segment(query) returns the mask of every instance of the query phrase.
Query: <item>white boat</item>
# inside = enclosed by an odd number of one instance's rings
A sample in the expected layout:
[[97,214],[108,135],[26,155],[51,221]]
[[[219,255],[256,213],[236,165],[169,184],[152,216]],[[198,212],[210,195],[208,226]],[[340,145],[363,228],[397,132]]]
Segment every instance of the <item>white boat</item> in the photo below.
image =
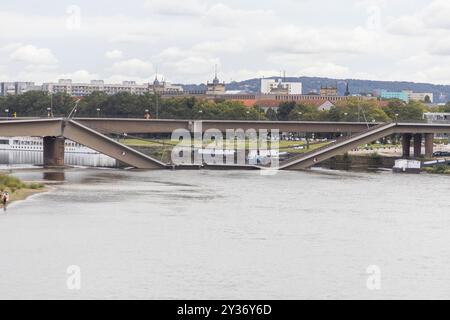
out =
[[280,157],[288,155],[288,153],[286,152],[280,152],[277,150],[261,150],[257,151],[255,150],[251,150],[248,155],[247,159],[249,164],[252,165],[256,165],[260,164],[267,165],[271,163],[273,158],[274,159],[280,159]]
[[[19,151],[24,151],[43,152],[43,139],[38,137],[0,137],[0,150]],[[91,154],[99,154],[98,152],[82,145],[77,143],[70,140],[65,140],[65,153]]]
[[393,171],[397,173],[420,173],[421,171],[421,167],[422,165],[420,161],[414,160],[400,159],[395,161],[395,164],[393,168]]

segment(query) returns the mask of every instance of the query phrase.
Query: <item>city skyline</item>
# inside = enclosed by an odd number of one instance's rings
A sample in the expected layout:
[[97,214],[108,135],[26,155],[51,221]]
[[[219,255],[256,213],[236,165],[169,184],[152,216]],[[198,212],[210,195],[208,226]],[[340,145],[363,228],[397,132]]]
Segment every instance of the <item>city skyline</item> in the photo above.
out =
[[26,7],[24,1],[4,4],[0,12],[0,60],[0,81],[16,81],[53,82],[65,77],[78,82],[87,82],[93,79],[103,79],[110,84],[129,80],[144,83],[152,79],[158,68],[161,76],[174,83],[205,83],[213,75],[215,65],[219,65],[219,78],[226,82],[280,75],[280,70],[286,70],[289,76],[310,76],[380,80],[400,80],[450,85],[450,72],[446,66],[450,60],[450,49],[447,44],[450,37],[450,25],[445,21],[450,12],[450,4],[441,0],[429,2],[421,0],[388,2],[383,0],[335,1],[323,1],[320,10],[315,2],[307,0],[302,1],[282,0],[275,4],[269,1],[258,1],[258,7],[249,2],[188,0],[180,1],[142,0],[112,5],[110,1],[61,1],[56,4],[43,0],[38,8]]

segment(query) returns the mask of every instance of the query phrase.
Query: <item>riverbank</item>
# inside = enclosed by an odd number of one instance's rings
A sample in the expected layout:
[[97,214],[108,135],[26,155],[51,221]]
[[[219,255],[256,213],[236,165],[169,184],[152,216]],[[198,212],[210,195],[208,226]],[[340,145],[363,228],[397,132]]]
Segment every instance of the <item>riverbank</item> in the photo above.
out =
[[422,169],[422,171],[430,174],[449,175],[450,175],[450,166],[444,165],[437,165],[439,166],[427,167]]
[[[35,182],[25,182],[15,177],[8,174],[0,173],[0,192],[5,191],[9,192],[9,204],[15,202],[24,200],[33,195],[36,194],[48,191],[47,187],[43,183]],[[2,204],[0,204],[0,208],[4,208]]]
[[334,170],[342,170],[346,171],[351,170],[363,170],[386,169],[392,169],[395,163],[395,161],[398,157],[387,156],[376,153],[370,153],[366,154],[361,154],[357,155],[353,154],[347,154],[335,157],[327,160],[317,166],[328,168]]
[[[48,188],[44,187],[41,189],[22,189],[15,192],[10,195],[10,200],[9,204],[19,201],[21,201],[25,200],[31,196],[35,195],[36,194],[43,193],[48,191]],[[0,208],[3,208],[3,205],[0,205]]]

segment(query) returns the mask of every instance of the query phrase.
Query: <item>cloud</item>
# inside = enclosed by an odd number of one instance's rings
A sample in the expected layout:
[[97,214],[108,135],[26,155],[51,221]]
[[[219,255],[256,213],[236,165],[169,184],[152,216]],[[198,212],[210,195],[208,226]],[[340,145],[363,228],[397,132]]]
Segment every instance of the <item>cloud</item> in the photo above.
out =
[[77,83],[88,83],[92,80],[94,80],[99,79],[99,75],[94,73],[90,73],[89,71],[85,70],[77,70],[77,71],[69,73],[58,74],[57,77],[59,79],[72,79],[73,82]]
[[210,7],[204,16],[203,21],[207,24],[215,27],[230,28],[239,28],[243,26],[254,27],[256,24],[265,23],[267,24],[271,22],[274,17],[273,11],[267,10],[256,9],[248,10],[237,8],[239,9],[233,8],[222,3],[218,3]]
[[324,0],[320,17],[314,15],[317,5],[313,0],[281,0],[277,2],[262,0],[256,5],[250,1],[192,0],[144,0],[146,8],[139,8],[131,1],[121,4],[119,13],[110,14],[99,1],[83,5],[82,28],[76,31],[66,28],[67,14],[64,7],[55,7],[50,0],[41,0],[39,9],[23,10],[19,4],[13,3],[0,13],[0,60],[5,67],[0,71],[2,78],[12,77],[16,80],[53,80],[61,75],[74,75],[82,79],[95,76],[119,82],[125,80],[150,81],[156,65],[173,82],[200,83],[212,78],[215,64],[219,64],[220,78],[227,81],[271,75],[272,70],[286,70],[291,76],[312,75],[354,77],[360,76],[387,79],[442,81],[449,77],[443,72],[428,72],[449,62],[450,17],[450,2],[442,0],[427,1],[345,0],[344,4],[330,0]]
[[450,22],[449,18],[450,14],[450,2],[446,0],[435,0],[425,7],[419,14],[419,16],[426,25],[433,28],[439,28],[450,29]]
[[240,37],[226,39],[219,41],[208,41],[202,42],[193,46],[191,50],[204,53],[241,53],[244,49],[247,44],[247,42],[244,38]]
[[26,45],[16,48],[10,55],[10,60],[17,62],[22,62],[34,65],[47,65],[56,64],[58,61],[50,49],[44,48],[39,48],[33,45]]
[[9,53],[24,45],[21,43],[10,43],[2,46],[0,46],[0,53]]
[[375,48],[376,41],[379,36],[376,32],[372,32],[360,27],[350,30],[345,31],[326,28],[308,28],[291,25],[276,27],[269,31],[259,33],[259,40],[265,50],[287,54],[297,54],[301,55],[316,54],[359,54]]
[[333,63],[325,62],[318,62],[302,68],[299,70],[300,74],[307,76],[331,77],[340,78],[345,78],[351,75],[350,69],[348,67],[339,65]]
[[426,33],[425,26],[423,22],[420,18],[413,16],[402,16],[392,20],[387,24],[386,29],[389,33],[397,35],[415,36]]
[[440,40],[432,44],[429,49],[430,53],[432,54],[444,56],[450,56],[450,43],[448,38],[447,38]]
[[108,51],[105,53],[105,57],[108,59],[113,59],[111,60],[118,59],[122,59],[123,57],[123,52],[119,50],[115,49],[115,50]]
[[108,69],[110,72],[130,76],[148,76],[154,69],[152,63],[135,58],[131,59],[122,61],[114,63],[113,66]]
[[203,83],[210,79],[212,80],[214,72],[214,66],[217,65],[221,66],[221,60],[216,56],[208,52],[202,52],[191,49],[184,49],[177,47],[170,47],[165,49],[155,57],[155,61],[158,61],[158,65],[160,70],[167,74],[176,75],[174,81],[188,83],[199,82]]
[[169,0],[147,0],[143,6],[148,9],[152,12],[160,15],[175,16],[199,16],[204,15],[207,10],[208,6],[206,2],[201,0],[183,0],[179,1],[175,0],[167,1]]

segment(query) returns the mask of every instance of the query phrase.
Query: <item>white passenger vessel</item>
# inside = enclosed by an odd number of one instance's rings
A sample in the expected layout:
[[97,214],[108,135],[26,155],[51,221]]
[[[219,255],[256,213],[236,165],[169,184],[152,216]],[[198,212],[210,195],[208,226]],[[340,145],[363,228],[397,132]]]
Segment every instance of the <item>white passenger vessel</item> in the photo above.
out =
[[[43,139],[38,137],[0,137],[0,150],[21,151],[26,151],[43,152]],[[91,154],[99,154],[98,152],[82,145],[77,143],[70,140],[65,140],[65,153]]]

